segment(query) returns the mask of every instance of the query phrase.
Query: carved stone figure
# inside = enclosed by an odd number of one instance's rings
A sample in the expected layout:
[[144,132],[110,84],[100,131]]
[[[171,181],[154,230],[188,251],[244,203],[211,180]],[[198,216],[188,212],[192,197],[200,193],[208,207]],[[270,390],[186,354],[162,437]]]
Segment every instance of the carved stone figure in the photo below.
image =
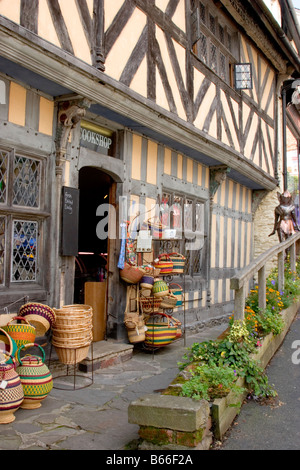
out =
[[275,208],[274,217],[275,215],[274,227],[273,232],[269,236],[275,235],[276,230],[280,242],[284,241],[295,233],[295,231],[300,231],[297,223],[295,211],[295,207],[293,201],[293,196],[288,192],[290,191],[286,191],[281,194],[277,191],[277,196],[279,201],[279,205]]

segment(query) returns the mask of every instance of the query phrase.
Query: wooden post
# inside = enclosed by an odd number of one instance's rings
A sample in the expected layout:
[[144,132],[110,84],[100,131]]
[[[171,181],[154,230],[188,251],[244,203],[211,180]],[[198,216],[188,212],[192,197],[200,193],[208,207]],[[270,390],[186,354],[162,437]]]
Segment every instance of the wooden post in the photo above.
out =
[[296,243],[293,243],[290,247],[290,266],[292,272],[296,271]]
[[264,310],[266,307],[266,274],[265,265],[259,269],[258,274],[258,305],[260,309]]
[[237,320],[244,320],[245,297],[245,287],[244,285],[238,289],[235,290],[235,296],[234,315],[234,319]]
[[278,290],[281,291],[283,290],[284,286],[284,250],[279,253],[278,254]]

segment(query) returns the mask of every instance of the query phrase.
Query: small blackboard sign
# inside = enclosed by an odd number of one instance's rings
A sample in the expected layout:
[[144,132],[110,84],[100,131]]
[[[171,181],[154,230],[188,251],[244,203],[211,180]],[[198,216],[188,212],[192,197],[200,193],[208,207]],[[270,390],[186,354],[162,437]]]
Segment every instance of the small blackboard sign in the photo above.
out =
[[78,256],[78,235],[79,213],[79,189],[67,187],[62,187],[62,215],[61,238],[61,256]]

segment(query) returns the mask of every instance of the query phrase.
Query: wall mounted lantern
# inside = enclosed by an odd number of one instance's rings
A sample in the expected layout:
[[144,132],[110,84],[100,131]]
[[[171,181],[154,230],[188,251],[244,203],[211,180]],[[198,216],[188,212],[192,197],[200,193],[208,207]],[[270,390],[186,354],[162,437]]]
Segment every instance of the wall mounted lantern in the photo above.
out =
[[234,75],[235,89],[239,90],[244,89],[251,89],[253,88],[252,77],[252,67],[251,63],[238,63],[234,65]]

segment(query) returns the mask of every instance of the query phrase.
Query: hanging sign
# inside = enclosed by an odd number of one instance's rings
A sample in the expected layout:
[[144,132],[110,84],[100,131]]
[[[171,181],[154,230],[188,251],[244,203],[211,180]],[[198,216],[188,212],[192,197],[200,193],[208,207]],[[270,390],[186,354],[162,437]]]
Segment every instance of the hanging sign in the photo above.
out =
[[80,140],[80,144],[81,146],[106,155],[112,155],[114,140],[114,132],[108,129],[100,127],[86,121],[81,121]]

